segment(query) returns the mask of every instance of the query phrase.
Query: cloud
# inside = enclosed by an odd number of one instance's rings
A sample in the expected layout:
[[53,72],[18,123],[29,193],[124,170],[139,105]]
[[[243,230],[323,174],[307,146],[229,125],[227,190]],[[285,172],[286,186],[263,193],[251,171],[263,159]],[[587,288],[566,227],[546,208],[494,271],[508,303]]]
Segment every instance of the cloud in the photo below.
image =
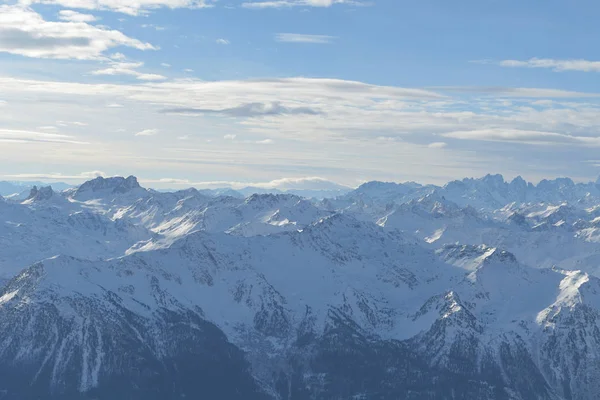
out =
[[29,174],[24,174],[4,175],[4,177],[13,179],[26,180],[84,180],[93,179],[101,176],[104,177],[108,176],[104,172],[100,171],[89,171],[74,175],[63,174],[59,173],[51,173]]
[[444,142],[433,142],[429,144],[428,145],[429,148],[440,149],[444,148],[448,146],[448,144]]
[[218,44],[225,45],[229,45],[230,43],[230,41],[226,39],[220,38],[216,40],[217,45]]
[[162,31],[166,30],[166,28],[162,26],[151,24],[142,24],[141,27],[144,28],[149,28],[153,29],[157,31]]
[[484,94],[496,96],[502,96],[516,98],[575,98],[600,97],[600,93],[590,93],[564,90],[558,89],[536,88],[522,88],[483,86],[468,86],[464,87],[460,86],[436,86],[429,89],[447,92],[472,93],[477,94]]
[[201,188],[226,188],[241,189],[251,187],[265,189],[275,189],[284,191],[291,190],[346,190],[352,188],[321,177],[293,177],[291,178],[285,178],[264,182],[217,181],[194,182],[188,179],[171,178],[151,179],[140,179],[140,182],[149,184],[156,183],[163,183],[190,186]]
[[135,136],[153,136],[158,134],[160,130],[156,129],[146,129],[136,133]]
[[278,102],[270,103],[249,103],[230,108],[213,110],[211,109],[184,108],[175,108],[160,110],[164,113],[177,114],[207,114],[222,115],[240,118],[248,118],[265,116],[288,115],[319,115],[323,113],[319,110],[308,107],[301,107],[285,106]]
[[600,72],[600,61],[592,61],[581,59],[571,59],[567,60],[551,59],[532,58],[526,61],[512,60],[505,60],[500,62],[499,64],[504,67],[510,67],[539,68],[551,69],[557,72],[571,71],[590,72]]
[[31,9],[20,5],[0,5],[0,52],[8,53],[37,58],[78,59],[86,60],[95,59],[100,59],[104,52],[114,47],[123,46],[131,47],[140,50],[155,50],[152,45],[129,37],[118,31],[90,25],[85,22],[52,22],[44,20],[42,16]]
[[76,140],[72,136],[54,133],[40,132],[20,130],[0,129],[0,142],[13,143],[54,143],[77,144],[86,144],[88,143]]
[[275,40],[279,42],[294,43],[302,43],[325,44],[330,44],[337,38],[333,36],[321,35],[300,34],[288,33],[279,33],[275,35]]
[[272,8],[283,8],[298,7],[302,6],[307,7],[330,7],[337,4],[344,4],[354,6],[364,6],[369,5],[372,3],[353,0],[273,0],[271,1],[255,1],[242,3],[242,7],[247,8],[259,9]]
[[159,64],[163,67],[168,68],[172,67],[171,66],[171,64],[165,63],[164,63]]
[[236,140],[234,139],[238,136],[234,134],[227,134],[222,137],[226,140]]
[[160,8],[169,8],[173,9],[182,8],[205,8],[212,7],[212,0],[137,0],[133,1],[129,0],[24,0],[27,4],[32,4],[36,3],[58,5],[66,8],[70,8],[92,10],[102,10],[122,13],[134,16],[147,13],[152,10]]
[[600,146],[600,137],[594,137],[576,136],[552,132],[523,130],[515,129],[479,129],[481,130],[463,131],[458,131],[442,134],[444,137],[457,139],[486,141],[518,143],[534,145],[546,145],[569,144],[589,146]]
[[159,81],[168,79],[164,75],[154,74],[143,73],[135,70],[144,66],[144,63],[140,62],[111,62],[109,67],[107,68],[92,71],[91,74],[96,75],[104,75],[117,76],[119,75],[132,76],[139,80],[146,81]]
[[162,183],[178,185],[189,185],[190,181],[186,179],[172,178],[160,178],[162,179],[154,180],[142,180],[142,183]]
[[254,142],[257,144],[271,144],[275,142],[271,139],[263,139],[265,140],[261,140]]
[[97,20],[96,16],[89,14],[85,14],[70,10],[61,10],[58,14],[59,19],[63,21],[84,23],[93,22]]

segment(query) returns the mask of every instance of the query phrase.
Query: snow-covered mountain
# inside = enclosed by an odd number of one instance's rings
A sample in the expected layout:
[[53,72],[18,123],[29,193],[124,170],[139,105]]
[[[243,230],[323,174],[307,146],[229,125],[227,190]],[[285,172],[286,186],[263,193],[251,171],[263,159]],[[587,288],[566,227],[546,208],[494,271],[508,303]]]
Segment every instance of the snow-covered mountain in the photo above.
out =
[[499,176],[489,176],[452,182],[444,187],[372,182],[335,198],[313,201],[291,194],[253,194],[245,198],[195,190],[160,192],[141,187],[135,177],[97,178],[80,186],[58,192],[49,187],[34,187],[24,199],[0,200],[0,399],[168,399],[191,398],[224,399],[528,399],[595,400],[600,388],[600,196],[596,183],[576,184],[566,178],[533,185],[518,178],[509,183]]

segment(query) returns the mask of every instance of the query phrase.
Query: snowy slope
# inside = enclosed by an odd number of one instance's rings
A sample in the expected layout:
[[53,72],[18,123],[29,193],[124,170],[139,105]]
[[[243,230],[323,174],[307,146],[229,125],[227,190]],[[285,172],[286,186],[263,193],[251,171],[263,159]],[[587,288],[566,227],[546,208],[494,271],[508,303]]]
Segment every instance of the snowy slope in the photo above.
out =
[[0,398],[107,399],[225,398],[230,399],[539,399],[592,400],[600,390],[600,194],[595,183],[577,184],[565,178],[533,185],[519,178],[507,183],[501,176],[491,176],[452,182],[443,187],[373,182],[335,198],[313,201],[291,194],[254,194],[244,198],[192,190],[160,192],[140,187],[135,177],[98,178],[59,193],[48,187],[34,187],[26,197],[0,200],[0,338]]

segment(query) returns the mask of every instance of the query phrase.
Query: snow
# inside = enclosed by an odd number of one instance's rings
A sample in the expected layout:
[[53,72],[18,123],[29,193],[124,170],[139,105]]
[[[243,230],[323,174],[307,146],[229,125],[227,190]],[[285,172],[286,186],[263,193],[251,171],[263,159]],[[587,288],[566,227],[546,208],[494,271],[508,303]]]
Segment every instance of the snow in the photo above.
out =
[[[318,334],[327,328],[332,312],[343,313],[364,331],[382,339],[406,340],[420,337],[433,329],[446,329],[434,360],[442,363],[454,340],[465,332],[477,336],[484,347],[517,334],[535,353],[551,334],[567,328],[568,317],[577,318],[583,305],[600,314],[600,226],[600,193],[594,184],[576,184],[569,180],[544,181],[535,187],[518,178],[509,183],[500,176],[490,175],[484,178],[456,181],[442,187],[372,182],[334,199],[308,200],[292,194],[254,194],[246,198],[209,195],[193,189],[170,193],[157,192],[140,187],[135,178],[99,178],[64,192],[36,189],[26,201],[0,201],[0,277],[7,283],[0,295],[0,306],[9,307],[55,302],[61,315],[78,325],[77,335],[55,339],[55,358],[43,361],[52,365],[55,382],[73,355],[73,342],[81,347],[81,392],[97,386],[106,357],[103,350],[107,342],[96,322],[62,299],[91,299],[110,310],[105,293],[117,293],[122,307],[151,321],[157,310],[202,310],[202,317],[216,324],[239,348],[276,358],[290,347],[297,329],[305,322]],[[587,318],[578,322],[592,330]]]
[[10,301],[11,300],[18,294],[18,290],[17,290],[10,292],[6,293],[0,297],[0,305],[2,305]]

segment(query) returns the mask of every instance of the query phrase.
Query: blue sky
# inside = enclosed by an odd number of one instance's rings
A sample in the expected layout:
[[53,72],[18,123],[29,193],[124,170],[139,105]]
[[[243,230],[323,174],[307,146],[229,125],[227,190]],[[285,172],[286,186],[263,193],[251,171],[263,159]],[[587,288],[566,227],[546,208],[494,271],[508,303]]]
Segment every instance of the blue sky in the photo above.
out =
[[441,1],[221,0],[217,1],[183,0],[27,0],[0,3],[0,162],[1,179],[34,179],[78,181],[97,175],[134,174],[150,186],[206,186],[271,182],[278,179],[313,182],[316,177],[354,186],[368,179],[441,183],[454,178],[500,172],[509,178],[519,174],[535,182],[545,177],[570,176],[577,180],[595,179],[600,165],[600,63],[595,44],[600,32],[596,19],[600,5],[591,1]]

